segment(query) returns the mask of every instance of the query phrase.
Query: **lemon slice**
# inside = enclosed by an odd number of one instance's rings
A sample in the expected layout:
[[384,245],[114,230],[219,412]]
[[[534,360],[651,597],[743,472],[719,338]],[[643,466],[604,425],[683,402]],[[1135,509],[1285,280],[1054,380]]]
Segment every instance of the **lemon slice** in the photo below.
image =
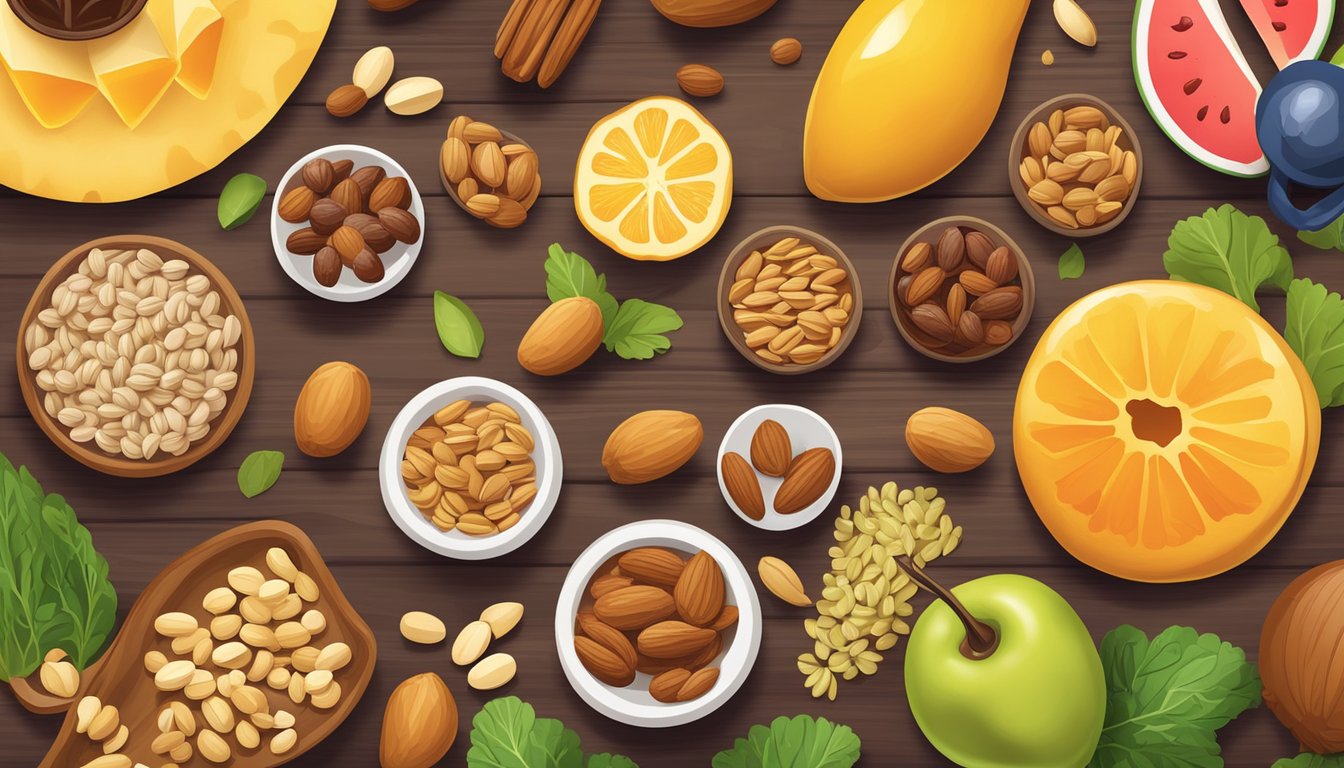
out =
[[717,233],[729,210],[732,194],[732,158],[726,142],[714,126],[696,109],[677,98],[657,96],[639,100],[601,119],[590,132],[580,152],[575,175],[574,198],[578,218],[593,235],[619,253],[636,260],[663,261],[677,259],[701,247]]
[[1141,281],[1112,286],[1085,297],[1061,313],[1043,335],[1026,368],[1018,392],[1014,422],[1014,446],[1019,472],[1033,506],[1052,534],[1073,555],[1089,565],[1122,578],[1154,582],[1184,581],[1212,576],[1248,560],[1274,536],[1298,502],[1318,456],[1321,418],[1319,403],[1304,366],[1281,337],[1264,319],[1234,298],[1211,288],[1172,281]]
[[0,60],[25,106],[44,128],[58,128],[72,121],[85,107],[97,92],[97,85],[89,60],[87,43],[81,42],[52,40],[26,26],[14,13],[8,3],[0,3]]

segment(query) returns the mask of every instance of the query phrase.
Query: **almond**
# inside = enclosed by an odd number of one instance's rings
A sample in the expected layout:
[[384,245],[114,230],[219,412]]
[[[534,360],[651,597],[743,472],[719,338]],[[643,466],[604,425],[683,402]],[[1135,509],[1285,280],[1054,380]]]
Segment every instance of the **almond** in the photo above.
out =
[[781,424],[772,419],[767,419],[760,424],[753,434],[750,447],[752,465],[761,473],[773,477],[783,477],[788,469],[793,457],[791,442],[788,433]]
[[665,671],[653,677],[649,684],[649,693],[655,700],[665,703],[674,703],[678,701],[677,694],[691,676],[691,672],[683,668],[676,668]]
[[706,65],[696,64],[689,64],[680,68],[676,74],[676,80],[680,88],[690,96],[699,97],[711,97],[717,95],[723,90],[725,82],[722,74],[717,70]]
[[386,177],[378,183],[370,194],[367,208],[375,214],[385,208],[392,207],[403,209],[409,208],[412,198],[409,184],[404,177]]
[[688,623],[697,626],[706,626],[714,622],[721,612],[724,604],[725,586],[721,568],[712,556],[702,551],[694,555],[687,563],[675,587],[673,594],[678,614]]
[[379,751],[380,765],[384,768],[424,768],[437,764],[453,745],[457,734],[458,710],[454,697],[440,676],[429,671],[409,678],[396,687],[390,696],[383,717]]
[[914,307],[920,305],[934,297],[946,278],[946,272],[938,266],[930,266],[924,268],[915,274],[905,293],[907,306]]
[[623,574],[647,583],[671,589],[676,586],[683,573],[686,563],[679,555],[667,549],[659,547],[642,547],[628,551],[620,556],[618,563]]
[[319,195],[327,193],[335,183],[335,170],[332,162],[326,158],[318,157],[305,164],[301,170],[301,175],[305,184]]
[[916,243],[909,248],[902,258],[901,269],[906,272],[913,274],[927,267],[932,262],[932,247],[929,243],[921,241]]
[[359,112],[368,103],[369,97],[362,87],[352,84],[347,84],[337,88],[330,93],[326,100],[327,111],[333,116],[340,118],[349,117]]
[[772,61],[777,64],[783,66],[791,65],[800,59],[803,51],[803,47],[800,41],[795,38],[783,38],[773,43],[770,49],[770,56]]
[[674,659],[696,653],[710,644],[719,635],[715,631],[674,620],[666,620],[648,626],[639,633],[637,643],[639,652],[654,659]]
[[393,84],[387,89],[384,100],[387,109],[395,114],[406,116],[421,114],[434,108],[442,101],[444,92],[443,85],[433,78],[420,76],[403,79]]
[[700,697],[709,692],[717,681],[719,677],[719,668],[703,668],[691,674],[676,695],[676,701],[681,702],[692,700]]
[[739,610],[736,605],[725,604],[719,615],[709,627],[715,631],[722,632],[737,622],[739,617]]
[[983,320],[1010,320],[1016,318],[1022,309],[1022,291],[1020,287],[1015,285],[996,288],[983,294],[971,304],[970,310],[976,314]]
[[526,198],[530,192],[534,181],[538,173],[538,158],[534,152],[529,151],[508,160],[504,187],[509,197],[520,201]]
[[811,606],[813,602],[806,594],[802,583],[795,570],[784,561],[775,557],[767,556],[761,558],[758,564],[758,574],[762,583],[773,595],[790,604],[799,607]]
[[637,654],[633,644],[624,633],[593,617],[580,625],[581,633],[616,655],[632,676],[637,662]]
[[984,326],[980,318],[975,312],[965,311],[959,317],[955,328],[954,341],[963,345],[971,347],[978,345],[984,340],[985,331]]
[[393,72],[395,61],[392,50],[385,46],[379,46],[371,49],[362,55],[354,67],[352,75],[352,82],[363,90],[368,98],[374,97],[387,85]]
[[476,145],[472,151],[470,163],[471,169],[482,185],[492,188],[501,186],[506,178],[507,167],[506,160],[498,144],[492,141],[487,141]]
[[347,215],[363,212],[365,199],[357,182],[349,177],[335,185],[330,194],[330,198],[342,208]]
[[492,226],[504,229],[516,228],[526,221],[527,215],[527,208],[523,203],[508,197],[500,197],[497,209],[493,215],[485,217],[486,222]]
[[329,236],[344,223],[350,215],[345,206],[328,196],[315,201],[308,214],[309,224],[313,231],[320,235]]
[[626,576],[612,575],[606,575],[593,581],[589,588],[589,592],[594,599],[602,597],[603,595],[616,590],[633,585],[633,580]]
[[801,511],[819,499],[830,485],[836,471],[834,454],[828,449],[819,447],[805,451],[796,458],[775,495],[774,502],[775,510],[781,514],[791,514]]
[[965,234],[964,241],[967,259],[978,268],[982,270],[987,268],[988,259],[994,249],[993,243],[987,235],[977,230],[973,230]]
[[617,687],[628,686],[634,679],[635,671],[632,664],[626,664],[623,659],[610,649],[585,636],[576,636],[574,644],[576,653],[581,663],[592,675],[605,684]]
[[383,208],[377,212],[377,223],[393,240],[408,244],[414,243],[420,239],[421,229],[419,221],[412,213],[399,207],[390,206]]
[[[943,308],[931,303],[926,303],[913,307],[910,311],[911,319],[918,328],[938,342],[948,343],[953,340],[955,333],[955,328],[951,323],[949,316]],[[961,317],[965,317],[965,311]]]
[[935,255],[938,266],[945,272],[953,272],[962,264],[965,254],[964,236],[960,228],[956,226],[949,226],[941,235],[935,247]]
[[601,311],[597,304],[587,297],[577,296],[560,300],[547,307],[528,329],[518,347],[517,360],[522,367],[532,373],[543,376],[559,375],[577,367],[591,357],[601,343],[604,326]]
[[676,606],[673,596],[665,590],[654,586],[636,585],[612,591],[598,598],[593,608],[594,615],[600,620],[620,630],[640,630],[675,614]]
[[994,320],[983,324],[983,338],[984,342],[995,346],[1000,346],[1007,343],[1013,339],[1014,333],[1011,325],[1007,321]]
[[975,270],[964,270],[958,277],[959,283],[968,294],[980,296],[994,290],[1000,285],[983,273]]
[[302,452],[312,457],[328,457],[338,454],[350,445],[361,433],[369,416],[371,397],[370,381],[363,371],[350,363],[337,361],[327,363],[316,369],[303,385],[294,408],[294,434],[296,443]]
[[357,230],[352,227],[343,225],[333,232],[329,240],[330,244],[338,253],[346,264],[351,264],[365,246],[363,238]]
[[457,137],[449,136],[441,147],[440,160],[441,170],[446,178],[455,185],[466,179],[470,171],[470,163],[471,151],[466,142]]
[[[698,449],[703,439],[703,428],[698,418],[692,414],[674,410],[652,410],[635,414],[614,429],[604,445],[602,463],[613,482],[620,484],[635,484],[647,482],[666,476],[686,463]],[[601,315],[597,316],[600,337]]]
[[985,269],[985,273],[989,280],[998,285],[1003,285],[1010,282],[1018,276],[1018,264],[1016,256],[1005,246],[996,249],[989,255]]
[[992,433],[981,423],[969,416],[951,409],[940,407],[927,407],[912,414],[907,422],[905,433],[907,445],[918,460],[935,471],[947,473],[965,472],[980,466],[992,455],[995,445]]
[[327,244],[327,237],[320,234],[310,227],[297,230],[290,234],[286,242],[286,247],[289,252],[298,255],[314,255]]
[[300,223],[306,220],[313,205],[316,200],[316,193],[306,186],[298,186],[286,193],[279,204],[278,215],[282,220],[292,223]]
[[[397,240],[377,218],[365,213],[360,213],[347,216],[342,223],[359,231],[368,247],[378,253],[386,252],[394,246]],[[415,226],[418,232],[418,221]]]
[[765,513],[763,494],[755,472],[745,458],[735,452],[728,452],[722,457],[720,469],[724,485],[730,497],[743,514],[754,520],[762,520]]

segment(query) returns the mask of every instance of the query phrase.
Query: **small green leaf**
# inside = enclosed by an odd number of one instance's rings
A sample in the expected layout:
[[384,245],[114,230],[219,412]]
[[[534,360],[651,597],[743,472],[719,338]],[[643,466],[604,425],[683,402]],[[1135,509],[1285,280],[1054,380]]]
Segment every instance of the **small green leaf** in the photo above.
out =
[[1339,49],[1338,49],[1330,61],[1333,64],[1340,66],[1344,66],[1344,45]]
[[672,308],[636,299],[629,299],[622,303],[614,321],[607,328],[603,341],[609,351],[613,351],[624,359],[645,360],[667,351],[672,343],[664,334],[681,328],[684,322]]
[[1289,284],[1286,303],[1286,323],[1283,335],[1288,344],[1303,362],[1312,380],[1322,408],[1344,405],[1344,298],[1307,279],[1298,279]]
[[1208,209],[1203,215],[1185,219],[1175,225],[1168,239],[1168,249],[1163,255],[1164,265],[1171,279],[1195,283],[1218,289],[1233,296],[1259,313],[1256,291],[1266,283],[1286,291],[1293,276],[1291,257],[1262,218],[1248,215],[1227,203],[1216,209]]
[[234,229],[247,222],[254,214],[266,193],[267,189],[265,180],[253,174],[242,173],[235,176],[228,181],[219,197],[217,214],[220,225],[225,231]]
[[589,262],[577,253],[567,251],[556,242],[549,247],[547,260],[544,267],[547,274],[546,286],[548,297],[553,303],[569,297],[584,296],[594,301],[601,310],[605,328],[610,329],[618,311],[618,301],[606,290],[606,276],[598,274]]
[[482,325],[473,311],[460,299],[440,291],[436,291],[433,300],[435,326],[440,340],[445,348],[455,356],[466,358],[479,358],[484,342],[484,333]]
[[1326,250],[1334,249],[1339,250],[1344,250],[1344,217],[1340,217],[1319,231],[1298,231],[1297,236],[1300,241],[1315,248]]
[[277,451],[262,450],[251,453],[243,462],[238,471],[237,481],[240,490],[246,498],[252,498],[266,491],[274,485],[280,475],[284,460],[284,453]]
[[1083,252],[1077,243],[1073,243],[1060,257],[1058,265],[1058,272],[1060,279],[1066,280],[1079,278],[1083,275],[1085,268],[1085,260]]

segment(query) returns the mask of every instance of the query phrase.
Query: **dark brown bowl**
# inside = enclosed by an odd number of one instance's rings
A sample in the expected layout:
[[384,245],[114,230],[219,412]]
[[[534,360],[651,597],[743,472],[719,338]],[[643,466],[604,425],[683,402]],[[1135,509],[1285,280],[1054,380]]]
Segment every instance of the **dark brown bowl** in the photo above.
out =
[[[51,0],[8,0],[10,6],[15,14],[25,25],[38,32],[54,39],[66,41],[86,41],[110,35],[126,26],[142,12],[148,0],[65,0],[59,3]],[[62,13],[67,7],[71,12],[69,22]]]
[[[953,363],[971,363],[993,357],[1014,344],[1029,324],[1036,297],[1036,285],[1032,268],[1021,247],[999,227],[980,218],[969,216],[949,216],[929,223],[914,232],[901,246],[894,259],[887,286],[890,311],[900,334],[913,349],[932,359]],[[1022,309],[1012,324],[1013,337],[1004,344],[996,346],[984,344],[953,354],[940,351],[936,340],[932,339],[915,325],[908,310],[896,297],[896,284],[901,275],[900,263],[905,253],[919,241],[936,242],[938,233],[951,226],[976,229],[989,236],[996,246],[1006,246],[1017,256],[1018,278],[1022,288]]]
[[75,703],[89,694],[118,707],[130,734],[123,751],[128,755],[149,756],[152,739],[159,734],[154,722],[165,701],[142,664],[147,650],[158,649],[170,658],[180,658],[171,652],[170,641],[154,632],[154,619],[166,611],[186,611],[202,619],[201,600],[210,589],[225,585],[229,569],[247,564],[267,572],[264,553],[271,547],[283,547],[300,570],[314,579],[320,592],[316,606],[327,618],[327,626],[315,642],[320,645],[344,641],[353,652],[350,664],[336,673],[342,694],[333,709],[319,710],[309,704],[293,705],[283,692],[263,687],[269,701],[295,714],[299,744],[280,756],[265,749],[235,750],[227,764],[236,768],[271,768],[294,760],[334,732],[358,704],[369,684],[376,664],[377,646],[374,634],[345,597],[312,541],[300,529],[286,522],[265,520],[234,527],[200,544],[169,564],[139,595],[115,638],[99,662],[84,671],[77,695],[64,701],[68,714],[40,768],[79,766],[102,754],[99,744],[76,732]]
[[[786,225],[766,227],[747,237],[734,248],[725,261],[718,283],[716,304],[721,327],[726,337],[742,356],[763,370],[782,375],[795,375],[808,373],[826,367],[840,357],[856,336],[862,317],[862,293],[857,271],[852,262],[835,243],[820,234],[803,228]],[[847,272],[853,298],[853,311],[838,343],[820,359],[812,363],[799,365],[778,365],[762,359],[749,348],[732,316],[733,310],[728,298],[737,268],[752,251],[764,249],[786,237],[797,237],[800,241],[814,245],[823,253],[834,257]]]
[[[1145,160],[1138,137],[1130,123],[1108,103],[1094,96],[1083,94],[1067,94],[1044,102],[1027,115],[1019,125],[1010,144],[1008,163],[1009,183],[1015,197],[1030,217],[1049,231],[1073,238],[1091,237],[1111,231],[1127,218],[1138,198],[1143,178]],[[1045,122],[1055,110],[1085,105],[1097,107],[1113,125],[1119,125],[1123,132],[1117,142],[1120,147],[1134,152],[1137,166],[1135,181],[1122,209],[1115,217],[1099,225],[1071,229],[1051,219],[1048,214],[1027,196],[1027,189],[1019,173],[1019,167],[1026,154],[1027,136],[1031,126],[1038,122]]]
[[[456,186],[449,181],[444,172],[441,160],[435,160],[441,183],[450,197],[463,211],[476,218],[470,211],[459,195]],[[508,144],[521,144],[536,153],[535,148],[516,134],[495,126],[500,133],[503,139],[501,146]],[[482,189],[482,193],[489,193],[489,190]]]
[[[30,412],[40,428],[63,452],[90,468],[112,475],[124,477],[152,477],[176,472],[193,464],[211,453],[223,443],[240,420],[249,400],[255,372],[255,343],[252,327],[241,298],[225,275],[202,255],[182,244],[165,238],[143,235],[120,235],[96,239],[75,248],[56,261],[40,281],[29,302],[19,326],[16,359],[20,389]],[[79,262],[94,248],[118,250],[148,248],[165,258],[180,258],[207,276],[220,296],[223,307],[239,318],[242,328],[238,349],[238,381],[207,437],[194,443],[180,456],[162,453],[149,460],[134,459],[108,454],[92,444],[78,443],[71,439],[68,430],[45,411],[35,374],[27,365],[28,357],[24,343],[25,331],[44,307],[48,306],[54,289],[78,268]]]

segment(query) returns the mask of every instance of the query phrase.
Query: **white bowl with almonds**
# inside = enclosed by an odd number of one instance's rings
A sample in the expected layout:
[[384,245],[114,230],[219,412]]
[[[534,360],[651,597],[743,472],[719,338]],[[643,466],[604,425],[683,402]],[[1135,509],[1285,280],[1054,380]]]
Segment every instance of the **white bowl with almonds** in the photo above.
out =
[[[647,520],[618,527],[595,540],[575,561],[567,575],[557,603],[555,626],[557,648],[565,675],[576,692],[594,710],[618,722],[641,727],[674,727],[701,719],[724,705],[740,688],[752,670],[759,651],[762,633],[761,607],[751,578],[739,559],[723,542],[696,526],[673,520]],[[591,609],[590,585],[621,555],[642,548],[662,548],[688,558],[702,552],[715,562],[722,576],[722,607],[736,607],[736,621],[721,631],[722,644],[718,654],[705,665],[719,671],[711,686],[685,701],[659,701],[649,689],[656,677],[639,670],[627,686],[614,686],[599,680],[584,664],[576,649],[576,620],[582,610]]]
[[373,148],[357,145],[335,145],[318,149],[299,159],[284,175],[277,186],[271,215],[271,231],[275,256],[288,277],[310,293],[337,302],[359,302],[378,297],[395,287],[411,271],[423,246],[426,217],[421,195],[407,171],[390,156]]
[[824,418],[809,409],[789,404],[767,404],[752,408],[737,418],[726,432],[718,452],[718,483],[725,500],[736,515],[753,526],[769,531],[787,531],[806,525],[824,512],[835,496],[840,481],[843,456],[839,437]]
[[460,377],[439,382],[414,396],[394,419],[381,450],[379,470],[381,492],[390,517],[406,535],[427,549],[447,557],[466,560],[490,559],[511,552],[530,540],[547,521],[558,498],[564,473],[560,447],[552,427],[538,407],[520,391],[497,380],[480,377]]

